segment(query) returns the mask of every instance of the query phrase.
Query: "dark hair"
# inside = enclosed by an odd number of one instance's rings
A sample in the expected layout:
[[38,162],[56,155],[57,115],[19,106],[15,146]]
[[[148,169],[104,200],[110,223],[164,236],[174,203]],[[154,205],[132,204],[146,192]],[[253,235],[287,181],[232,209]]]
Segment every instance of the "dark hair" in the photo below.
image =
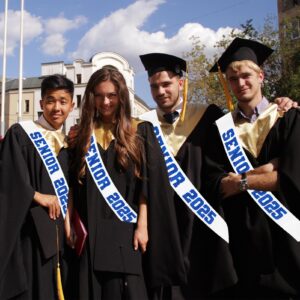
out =
[[80,122],[78,130],[78,136],[74,144],[70,144],[71,148],[74,147],[76,152],[74,166],[79,179],[83,176],[85,168],[85,155],[90,144],[90,138],[95,122],[101,122],[101,113],[98,114],[95,107],[95,99],[94,94],[96,86],[103,82],[108,81],[114,84],[120,103],[116,115],[116,126],[114,131],[115,141],[115,146],[117,161],[120,167],[124,170],[128,167],[129,159],[133,162],[135,175],[139,178],[143,159],[143,146],[139,137],[136,133],[136,129],[132,126],[129,92],[123,74],[114,68],[109,68],[105,67],[93,73],[87,84],[83,100],[82,110]]
[[101,68],[104,68],[116,70],[118,71],[118,68],[112,65],[105,65]]
[[60,89],[64,89],[68,91],[71,95],[73,99],[74,91],[74,86],[73,82],[64,76],[59,74],[54,74],[56,75],[51,75],[43,79],[42,83],[41,84],[41,97],[43,98],[47,92],[47,91],[51,90]]

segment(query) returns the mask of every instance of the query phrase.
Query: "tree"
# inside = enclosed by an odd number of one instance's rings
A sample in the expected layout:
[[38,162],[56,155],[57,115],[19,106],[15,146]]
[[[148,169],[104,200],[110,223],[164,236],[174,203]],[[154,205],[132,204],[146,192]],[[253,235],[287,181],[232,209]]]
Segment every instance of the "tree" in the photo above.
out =
[[293,99],[300,101],[300,53],[300,45],[299,32],[295,31],[300,29],[298,29],[298,24],[300,24],[300,18],[284,18],[282,25],[283,30],[280,34],[280,54],[283,59],[282,60],[281,78],[278,82],[278,86],[277,90],[279,94],[284,95],[288,95]]
[[[235,37],[248,38],[258,41],[274,49],[273,53],[263,65],[265,76],[263,89],[263,93],[268,99],[272,100],[277,96],[286,95],[294,99],[300,99],[300,48],[295,46],[290,40],[283,42],[279,38],[279,34],[276,23],[277,20],[273,17],[267,17],[262,29],[259,30],[254,27],[251,19],[246,21],[245,24],[241,24],[239,29],[232,30],[229,35],[224,35],[221,40],[216,43],[215,48],[220,49],[220,52],[224,51]],[[188,60],[190,82],[189,83],[189,97],[190,101],[206,103],[210,104],[214,103],[226,109],[226,102],[223,90],[216,74],[209,74],[209,70],[218,58],[208,59],[204,54],[205,47],[201,42],[199,37],[192,37],[192,50],[183,55]],[[282,57],[286,58],[283,61]]]
[[191,40],[193,45],[191,51],[184,53],[183,57],[188,61],[188,77],[189,83],[188,87],[189,101],[194,102],[198,102],[205,103],[208,98],[207,90],[209,85],[208,80],[208,72],[209,62],[204,53],[205,46],[201,44],[199,37],[192,36]]

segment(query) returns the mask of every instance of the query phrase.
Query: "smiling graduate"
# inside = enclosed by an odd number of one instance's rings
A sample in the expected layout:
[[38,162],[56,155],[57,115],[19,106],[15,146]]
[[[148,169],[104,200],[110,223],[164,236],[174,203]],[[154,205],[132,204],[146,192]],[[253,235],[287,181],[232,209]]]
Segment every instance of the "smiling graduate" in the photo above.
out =
[[[2,164],[0,178],[0,299],[58,299],[55,271],[58,259],[60,258],[63,286],[66,287],[66,252],[64,248],[64,224],[60,205],[46,167],[50,165],[50,173],[57,173],[56,159],[65,178],[68,174],[68,157],[64,140],[63,125],[68,115],[72,111],[74,104],[72,99],[74,90],[73,83],[62,75],[53,75],[43,79],[41,87],[41,94],[42,98],[40,102],[43,113],[39,119],[31,124],[42,137],[36,140],[34,133],[30,139],[22,122],[14,125],[8,130],[2,143],[1,158]],[[39,147],[44,147],[44,162],[38,152]]]

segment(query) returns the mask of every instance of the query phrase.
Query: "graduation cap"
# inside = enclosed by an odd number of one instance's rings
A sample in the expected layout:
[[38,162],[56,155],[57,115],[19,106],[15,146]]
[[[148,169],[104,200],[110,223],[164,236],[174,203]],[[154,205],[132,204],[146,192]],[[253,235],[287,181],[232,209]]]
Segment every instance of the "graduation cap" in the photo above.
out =
[[188,78],[187,64],[185,60],[175,56],[163,53],[150,53],[148,54],[140,55],[140,58],[149,77],[153,75],[158,72],[165,71],[170,71],[179,76],[182,77],[183,71],[186,72],[186,77],[184,82],[183,95],[183,104],[180,118],[183,122],[185,113],[187,100]]
[[144,66],[146,71],[148,72],[148,76],[150,77],[157,72],[164,71],[171,71],[176,74],[182,76],[182,71],[186,71],[187,66],[186,61],[178,57],[172,55],[161,53],[150,53],[148,54],[140,55],[140,58]]
[[224,52],[215,64],[210,70],[210,72],[218,72],[218,64],[222,72],[225,72],[229,64],[235,61],[249,60],[253,62],[259,66],[262,65],[265,60],[270,56],[273,51],[272,49],[256,41],[252,40],[239,38],[235,38],[232,42]]
[[256,41],[250,40],[249,39],[235,38],[218,60],[210,70],[210,72],[218,72],[218,76],[224,90],[225,95],[228,108],[231,112],[234,108],[232,100],[228,87],[224,78],[222,72],[225,72],[229,64],[235,61],[249,60],[253,62],[259,66],[268,58],[273,51],[272,49]]

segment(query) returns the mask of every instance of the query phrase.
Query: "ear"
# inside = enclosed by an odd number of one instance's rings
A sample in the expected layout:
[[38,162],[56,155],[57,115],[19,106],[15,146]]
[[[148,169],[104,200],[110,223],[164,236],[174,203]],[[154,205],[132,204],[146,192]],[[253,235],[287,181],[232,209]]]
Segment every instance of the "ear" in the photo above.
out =
[[70,112],[73,111],[75,104],[76,103],[72,101],[71,108]]
[[41,98],[40,102],[40,106],[43,111],[43,100]]
[[178,82],[179,84],[179,88],[181,92],[183,89],[184,83],[184,79],[183,78],[179,78]]
[[260,71],[258,77],[259,75],[259,80],[261,85],[262,84],[265,76],[264,77],[264,72],[262,71]]

